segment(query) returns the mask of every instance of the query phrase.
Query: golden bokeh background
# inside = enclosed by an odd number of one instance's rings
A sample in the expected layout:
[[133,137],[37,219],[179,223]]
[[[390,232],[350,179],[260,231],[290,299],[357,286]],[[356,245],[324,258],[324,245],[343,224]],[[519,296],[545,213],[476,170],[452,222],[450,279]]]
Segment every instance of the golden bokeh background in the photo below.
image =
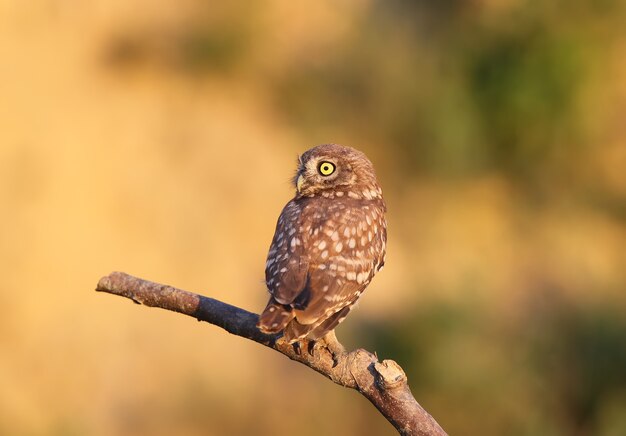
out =
[[363,347],[398,361],[406,370],[416,398],[450,434],[513,435],[621,435],[626,433],[626,108],[626,5],[619,0],[542,2],[527,0],[374,1],[323,1],[303,5],[283,0],[221,4],[199,0],[145,1],[8,0],[0,10],[0,435],[49,435],[394,434],[393,429],[365,399],[264,348],[176,314],[140,307],[93,290],[98,279],[114,269],[191,290],[258,312],[265,305],[264,265],[276,218],[293,191],[289,183],[297,154],[318,143],[337,142],[363,149],[374,163],[389,204],[389,262],[337,335],[351,348]]

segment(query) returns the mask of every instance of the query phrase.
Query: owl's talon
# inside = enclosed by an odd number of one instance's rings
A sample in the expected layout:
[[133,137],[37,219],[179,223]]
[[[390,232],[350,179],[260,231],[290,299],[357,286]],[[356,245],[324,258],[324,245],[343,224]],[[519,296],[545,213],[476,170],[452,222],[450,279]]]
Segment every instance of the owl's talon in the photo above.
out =
[[296,355],[300,356],[301,354],[301,346],[299,342],[295,342],[291,344]]
[[323,339],[326,348],[329,352],[333,360],[333,367],[337,366],[339,359],[342,355],[346,353],[345,347],[337,340],[336,335],[334,330],[331,330]]
[[322,338],[316,340],[312,340],[308,341],[307,347],[309,355],[314,356],[316,351],[326,350],[330,355],[333,361],[333,367],[337,366],[339,359],[346,351],[342,344],[339,343],[335,335],[334,331],[332,331]]
[[314,356],[314,352],[317,342],[318,341],[312,340],[308,342],[307,347],[309,355]]
[[329,344],[324,344],[323,346],[330,355],[333,361],[333,365],[332,366],[333,368],[337,366],[339,362],[339,357],[340,359],[341,355],[345,353],[345,349],[343,347],[339,348],[337,348]]

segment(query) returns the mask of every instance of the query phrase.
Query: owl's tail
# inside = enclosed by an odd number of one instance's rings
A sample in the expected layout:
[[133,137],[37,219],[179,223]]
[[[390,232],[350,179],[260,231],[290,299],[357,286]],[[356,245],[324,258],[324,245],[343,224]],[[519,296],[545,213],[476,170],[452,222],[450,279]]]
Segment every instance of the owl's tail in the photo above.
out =
[[283,330],[290,321],[294,318],[295,314],[291,307],[289,306],[278,303],[274,298],[270,298],[268,304],[260,316],[257,326],[263,333],[270,334],[274,334]]
[[284,330],[284,339],[290,343],[299,341],[305,338],[315,341],[320,339],[336,328],[338,324],[342,322],[350,311],[353,306],[347,306],[325,319],[318,320],[318,321],[311,324],[302,324],[296,319],[289,323]]

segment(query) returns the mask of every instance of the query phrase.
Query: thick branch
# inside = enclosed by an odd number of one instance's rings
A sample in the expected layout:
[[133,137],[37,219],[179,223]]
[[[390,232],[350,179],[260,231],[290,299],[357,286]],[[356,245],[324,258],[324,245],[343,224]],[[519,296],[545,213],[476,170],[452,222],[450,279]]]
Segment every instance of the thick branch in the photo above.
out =
[[249,339],[273,349],[315,370],[340,385],[357,390],[367,398],[391,423],[403,435],[447,435],[437,423],[415,400],[407,383],[407,378],[401,367],[395,362],[391,360],[378,361],[373,354],[362,349],[346,352],[333,335],[327,335],[326,347],[316,347],[311,354],[306,350],[298,350],[278,337],[261,333],[256,326],[258,315],[216,300],[169,286],[140,279],[121,272],[114,272],[99,281],[96,290],[126,297],[137,303],[181,313],[223,328],[230,333]]

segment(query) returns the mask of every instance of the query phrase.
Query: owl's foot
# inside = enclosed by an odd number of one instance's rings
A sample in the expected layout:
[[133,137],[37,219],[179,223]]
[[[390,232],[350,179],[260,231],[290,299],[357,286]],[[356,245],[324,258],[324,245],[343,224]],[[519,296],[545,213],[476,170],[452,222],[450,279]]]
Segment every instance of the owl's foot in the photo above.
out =
[[295,342],[291,344],[296,355],[300,356],[302,352],[301,350],[301,346],[300,342]]
[[308,345],[308,350],[310,355],[314,355],[315,350],[320,350],[325,349],[331,356],[333,360],[333,367],[335,367],[338,363],[340,356],[346,353],[344,346],[337,340],[334,330],[319,339],[314,341],[310,341]]

